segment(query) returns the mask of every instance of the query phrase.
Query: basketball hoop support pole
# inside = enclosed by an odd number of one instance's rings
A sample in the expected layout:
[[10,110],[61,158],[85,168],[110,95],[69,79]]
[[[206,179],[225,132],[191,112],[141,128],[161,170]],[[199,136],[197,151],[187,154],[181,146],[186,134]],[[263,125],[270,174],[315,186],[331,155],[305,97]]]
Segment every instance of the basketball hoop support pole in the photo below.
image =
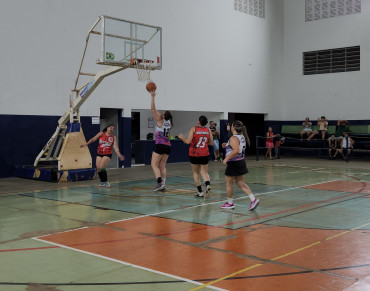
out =
[[[58,125],[55,132],[44,147],[36,158],[34,163],[34,167],[37,167],[40,161],[48,161],[46,162],[58,161],[58,170],[60,170],[60,165],[59,160],[57,156],[58,154],[56,151],[59,151],[60,147],[56,147],[54,150],[55,153],[52,156],[51,151],[52,151],[57,139],[64,139],[65,130],[61,129],[65,128],[68,122],[74,121],[73,115],[77,112],[79,120],[79,109],[82,105],[96,88],[103,80],[106,77],[116,73],[125,69],[130,66],[126,66],[119,67],[115,66],[111,66],[103,70],[99,71],[91,81],[80,89],[78,90],[77,94],[77,98],[71,102],[71,106],[58,121]],[[43,158],[46,153],[48,155]]]
[[[130,23],[131,28],[133,24],[149,27],[156,29],[152,36],[148,40],[144,39],[138,39],[136,34],[135,38],[131,35],[129,38],[124,35],[118,35],[110,33],[106,35],[111,37],[131,40],[131,46],[133,41],[140,41],[141,44],[134,51],[130,50],[130,55],[136,52],[153,39],[156,34],[161,31],[162,28],[111,17],[102,15],[98,19],[90,29],[86,37],[83,53],[74,87],[71,91],[76,98],[70,97],[70,106],[68,109],[58,121],[58,125],[55,132],[43,148],[34,161],[34,167],[38,166],[39,162],[58,162],[58,170],[61,171],[61,159],[71,161],[72,157],[80,149],[80,145],[86,143],[80,124],[80,108],[82,105],[102,81],[106,77],[128,68],[134,68],[133,64],[121,62],[122,60],[115,62],[106,62],[103,55],[96,63],[109,66],[95,74],[81,72],[85,57],[89,40],[91,34],[96,34],[104,36],[105,32],[104,26],[105,18],[121,21],[124,23]],[[92,80],[79,88],[77,86],[81,75],[94,76]],[[102,24],[102,28],[101,32],[94,30],[100,21]],[[162,49],[161,47],[162,37],[160,32],[160,57],[162,57]],[[84,148],[88,153],[91,158],[88,148]],[[70,122],[70,127],[67,127],[68,122]],[[83,153],[86,158],[87,153]],[[124,59],[128,57],[128,54]],[[77,162],[77,158],[74,160]]]

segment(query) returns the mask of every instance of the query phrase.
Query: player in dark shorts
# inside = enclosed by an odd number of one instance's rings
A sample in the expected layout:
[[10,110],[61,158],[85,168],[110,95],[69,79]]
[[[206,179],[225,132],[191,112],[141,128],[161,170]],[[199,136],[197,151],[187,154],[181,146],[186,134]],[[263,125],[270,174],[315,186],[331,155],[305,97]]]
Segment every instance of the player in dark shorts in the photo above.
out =
[[169,137],[169,132],[173,125],[172,116],[169,111],[165,111],[161,114],[156,110],[155,101],[155,97],[156,93],[155,90],[150,92],[151,96],[151,110],[156,121],[155,142],[155,146],[154,150],[152,154],[151,164],[156,180],[157,184],[153,190],[153,191],[166,190],[166,185],[165,183],[166,179],[166,163],[170,154],[171,150],[171,145]]
[[111,187],[108,181],[107,173],[105,167],[109,162],[112,157],[112,148],[114,149],[119,159],[122,161],[124,160],[124,156],[120,152],[118,148],[117,138],[113,134],[115,127],[113,124],[110,124],[100,132],[96,136],[92,138],[85,144],[80,146],[82,147],[87,146],[92,143],[99,139],[99,143],[97,151],[96,164],[98,175],[100,179],[101,183],[97,186],[98,188],[105,187],[109,188]]
[[226,209],[231,209],[235,208],[232,197],[233,197],[233,182],[235,181],[239,188],[251,199],[251,203],[248,210],[252,210],[257,207],[259,203],[259,199],[255,198],[255,197],[249,187],[244,181],[244,175],[248,172],[245,161],[245,154],[246,144],[250,145],[250,141],[245,127],[242,122],[238,121],[234,121],[231,125],[231,131],[233,135],[230,138],[227,144],[225,142],[222,147],[226,148],[226,156],[223,162],[227,167],[225,171],[226,189],[228,200],[226,203],[221,206],[221,208]]
[[194,181],[198,191],[195,197],[204,197],[200,179],[200,174],[205,183],[205,194],[208,194],[211,189],[210,186],[210,178],[208,172],[209,150],[208,145],[213,145],[213,138],[210,129],[206,126],[208,122],[207,117],[203,116],[200,116],[198,122],[198,126],[193,126],[190,130],[187,138],[185,138],[181,132],[178,137],[186,144],[190,144],[189,151],[189,159],[191,164],[193,175]]

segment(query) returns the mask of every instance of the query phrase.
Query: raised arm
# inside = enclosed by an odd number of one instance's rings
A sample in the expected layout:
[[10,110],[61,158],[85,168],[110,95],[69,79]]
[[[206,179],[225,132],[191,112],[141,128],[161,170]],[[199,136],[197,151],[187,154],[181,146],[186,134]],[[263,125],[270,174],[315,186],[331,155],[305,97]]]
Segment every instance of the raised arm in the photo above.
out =
[[193,138],[195,131],[195,127],[192,127],[190,130],[187,138],[185,138],[181,132],[178,136],[184,143],[189,144],[190,144]]
[[97,135],[90,139],[87,143],[80,146],[81,147],[87,146],[92,143],[99,139],[100,137],[103,133],[104,132],[99,132]]
[[158,111],[156,110],[155,101],[155,95],[156,95],[155,91],[151,91],[153,92],[150,92],[151,96],[151,110],[156,121],[158,126],[161,126],[163,122],[162,118]]

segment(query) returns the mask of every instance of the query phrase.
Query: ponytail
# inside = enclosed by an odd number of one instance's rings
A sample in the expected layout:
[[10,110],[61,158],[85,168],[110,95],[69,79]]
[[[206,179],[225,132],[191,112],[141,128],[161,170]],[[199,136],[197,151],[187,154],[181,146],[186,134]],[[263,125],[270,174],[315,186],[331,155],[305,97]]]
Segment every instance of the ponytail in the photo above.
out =
[[171,111],[165,111],[164,115],[164,119],[167,121],[170,120],[171,124],[172,128],[173,126],[173,117],[171,113],[169,112]]
[[237,120],[232,123],[232,124],[237,132],[238,133],[240,134],[241,132],[245,138],[248,144],[249,147],[250,145],[250,141],[245,125],[240,121]]
[[242,129],[242,133],[246,140],[248,144],[249,147],[250,145],[250,140],[245,126],[243,124]]

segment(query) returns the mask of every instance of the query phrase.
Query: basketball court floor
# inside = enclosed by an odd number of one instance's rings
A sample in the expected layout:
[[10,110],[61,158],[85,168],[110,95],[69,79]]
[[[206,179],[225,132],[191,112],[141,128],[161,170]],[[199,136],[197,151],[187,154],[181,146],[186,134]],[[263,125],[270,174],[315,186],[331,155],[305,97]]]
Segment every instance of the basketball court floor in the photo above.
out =
[[235,187],[235,210],[223,210],[219,208],[225,200],[224,166],[218,162],[210,162],[212,189],[210,197],[203,199],[195,198],[196,189],[192,177],[190,165],[186,163],[168,164],[167,192],[153,192],[154,180],[150,166],[110,170],[108,174],[112,185],[110,189],[96,189],[97,180],[58,184],[14,178],[0,180],[0,290],[54,291],[61,290],[283,290],[370,290],[370,172],[367,161],[331,161],[314,159],[283,158],[279,160],[247,161],[249,172],[244,178],[261,202],[256,211],[248,211],[249,199]]

